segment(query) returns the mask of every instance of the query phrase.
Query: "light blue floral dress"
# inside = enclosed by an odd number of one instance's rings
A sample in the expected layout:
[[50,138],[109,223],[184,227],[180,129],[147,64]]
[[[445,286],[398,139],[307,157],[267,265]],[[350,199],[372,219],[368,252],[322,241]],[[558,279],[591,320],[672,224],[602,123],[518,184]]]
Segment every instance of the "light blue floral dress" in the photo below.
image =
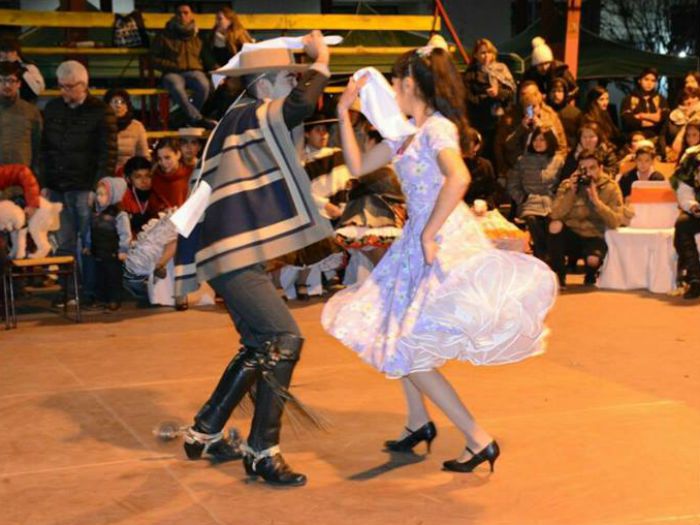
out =
[[327,331],[357,353],[364,360],[390,377],[399,377],[415,372],[435,369],[450,359],[467,360],[475,364],[500,364],[514,362],[543,352],[547,333],[544,320],[556,297],[557,287],[555,276],[545,264],[530,255],[494,249],[465,204],[460,203],[441,227],[436,240],[440,247],[435,261],[430,266],[425,263],[420,240],[421,233],[430,216],[444,180],[436,158],[440,151],[449,147],[459,151],[457,128],[439,113],[433,113],[426,121],[403,152],[398,151],[404,141],[385,141],[394,152],[394,164],[407,199],[408,219],[401,237],[393,244],[366,281],[337,293],[326,303],[322,316],[322,324]]

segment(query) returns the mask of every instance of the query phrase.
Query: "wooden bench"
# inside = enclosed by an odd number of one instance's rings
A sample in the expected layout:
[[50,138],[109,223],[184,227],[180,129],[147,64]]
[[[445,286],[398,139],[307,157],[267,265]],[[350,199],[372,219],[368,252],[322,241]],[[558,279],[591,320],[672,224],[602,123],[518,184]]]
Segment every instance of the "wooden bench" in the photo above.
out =
[[[17,279],[39,276],[45,276],[49,274],[71,276],[75,303],[75,322],[81,322],[81,317],[76,259],[72,256],[57,256],[34,259],[15,259],[6,264],[3,273],[3,294],[5,325],[6,329],[17,328],[17,321],[14,282]],[[63,290],[63,312],[67,317],[68,307],[68,286],[64,283]],[[58,269],[51,269],[54,265]]]

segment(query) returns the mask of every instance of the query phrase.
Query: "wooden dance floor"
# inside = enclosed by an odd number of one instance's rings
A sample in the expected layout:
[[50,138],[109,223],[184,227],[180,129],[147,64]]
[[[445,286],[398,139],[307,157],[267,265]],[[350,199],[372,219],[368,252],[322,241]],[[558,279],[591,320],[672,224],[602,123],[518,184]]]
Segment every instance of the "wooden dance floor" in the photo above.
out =
[[[328,433],[293,432],[288,424],[283,435],[283,449],[290,464],[309,476],[309,485],[300,489],[275,489],[246,479],[240,462],[219,465],[185,460],[180,441],[162,442],[152,432],[163,421],[188,422],[210,392],[238,343],[222,309],[211,307],[181,312],[127,308],[116,314],[91,314],[81,326],[69,323],[54,314],[21,315],[18,330],[0,332],[0,523],[11,525],[181,524],[442,525],[454,524],[505,525],[700,525],[700,305],[642,293],[585,292],[575,285],[560,298],[549,320],[552,336],[547,354],[516,365],[487,368],[452,363],[444,370],[483,425],[494,434],[503,448],[494,473],[455,474],[441,471],[441,462],[459,454],[463,439],[441,414],[433,411],[439,434],[430,455],[391,456],[382,451],[381,442],[400,433],[405,418],[400,384],[384,379],[323,332],[319,323],[322,302],[295,304],[294,312],[308,341],[294,380],[294,391],[332,424]],[[237,413],[231,423],[247,432],[247,415]]]

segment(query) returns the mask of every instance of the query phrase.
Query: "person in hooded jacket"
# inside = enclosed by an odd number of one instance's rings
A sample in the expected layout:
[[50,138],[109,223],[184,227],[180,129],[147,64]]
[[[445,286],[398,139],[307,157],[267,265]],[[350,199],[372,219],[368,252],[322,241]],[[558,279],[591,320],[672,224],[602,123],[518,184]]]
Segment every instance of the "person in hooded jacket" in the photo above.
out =
[[572,103],[568,95],[567,84],[562,78],[555,78],[551,83],[551,87],[547,94],[546,99],[548,105],[555,110],[563,126],[569,148],[576,142],[577,133],[582,121],[582,111]]
[[104,177],[97,182],[95,201],[92,210],[89,234],[83,252],[92,259],[94,271],[94,297],[96,305],[106,304],[107,310],[114,311],[120,308],[122,288],[122,263],[126,258],[131,238],[131,232],[128,214],[121,208],[120,203],[126,191],[127,185],[124,179],[116,177]]

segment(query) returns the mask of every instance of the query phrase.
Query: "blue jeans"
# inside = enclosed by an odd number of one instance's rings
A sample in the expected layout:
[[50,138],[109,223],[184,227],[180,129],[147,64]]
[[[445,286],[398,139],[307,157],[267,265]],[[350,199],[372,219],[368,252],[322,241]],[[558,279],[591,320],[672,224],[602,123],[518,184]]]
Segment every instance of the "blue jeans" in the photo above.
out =
[[[90,198],[91,191],[80,190],[61,192],[48,189],[48,197],[51,202],[58,202],[63,204],[60,216],[60,227],[56,235],[58,247],[57,255],[73,255],[79,263],[84,294],[90,299],[94,295],[94,272],[89,271],[92,262],[89,257],[83,256],[80,251],[86,245],[90,228],[91,213]],[[67,278],[65,285],[72,287],[72,281]]]
[[[208,97],[210,89],[209,81],[206,75],[201,71],[191,70],[178,73],[173,72],[165,74],[162,78],[163,86],[168,90],[171,97],[186,113],[190,121],[196,121],[202,119],[202,113],[199,111]],[[191,89],[193,93],[191,102],[186,89]]]

